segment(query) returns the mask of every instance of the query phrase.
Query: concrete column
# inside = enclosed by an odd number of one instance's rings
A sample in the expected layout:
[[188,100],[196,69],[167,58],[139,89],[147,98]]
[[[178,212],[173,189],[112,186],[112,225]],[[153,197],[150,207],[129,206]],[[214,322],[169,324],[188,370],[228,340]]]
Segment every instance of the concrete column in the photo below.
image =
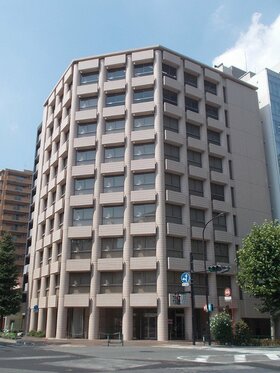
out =
[[133,153],[131,141],[132,119],[131,111],[132,97],[132,93],[131,80],[133,72],[133,66],[131,58],[131,54],[127,58],[126,83],[127,83],[126,106],[127,113],[125,130],[126,146],[125,156],[126,174],[124,188],[125,200],[126,202],[124,214],[125,237],[123,253],[123,259],[124,263],[123,272],[123,323],[122,321],[123,329],[123,336],[124,340],[131,340],[133,337],[133,310],[130,306],[130,295],[132,292],[132,279],[133,275],[130,269],[130,257],[133,256],[132,250],[133,244],[133,239],[130,234],[130,224],[132,221],[131,191],[132,180],[131,169],[131,160],[133,157]]
[[[91,302],[89,316],[89,329],[88,338],[91,339],[99,339],[99,309],[96,304],[96,298],[100,288],[100,274],[97,270],[97,264],[101,251],[101,239],[98,234],[99,230],[99,225],[101,221],[102,211],[102,207],[99,202],[103,186],[103,179],[100,172],[102,160],[102,151],[98,151],[96,154],[96,161],[95,159],[96,168],[94,192],[95,200],[95,209],[93,217],[93,224],[94,240],[92,254],[91,258],[93,275],[91,278],[91,283],[90,296]],[[99,113],[96,136],[97,143],[102,147],[102,137],[104,125],[104,119],[101,114],[102,113],[105,99],[104,90],[104,84],[106,77],[106,70],[104,64],[104,60],[100,60],[99,81],[99,96],[97,112]]]
[[54,337],[55,328],[54,321],[54,316],[55,308],[48,308],[47,310],[47,314],[46,331],[46,338],[50,338]]
[[66,337],[67,310],[64,306],[64,296],[68,291],[68,283],[69,277],[67,272],[66,274],[66,260],[68,259],[69,251],[68,227],[71,222],[71,210],[69,204],[71,192],[72,184],[72,179],[71,170],[73,163],[74,151],[73,147],[73,143],[75,135],[75,123],[76,103],[77,99],[76,96],[78,76],[77,65],[75,63],[73,74],[73,90],[71,110],[71,115],[69,135],[68,163],[66,181],[65,200],[64,221],[63,228],[62,251],[61,259],[60,282],[58,305],[57,324],[56,334],[56,338],[60,339]]
[[37,316],[33,310],[34,309],[30,309],[30,316],[29,331],[34,330],[38,329],[37,328],[36,326]]
[[164,160],[164,133],[162,124],[163,122],[163,109],[162,86],[162,58],[160,50],[155,50],[155,57],[154,71],[155,77],[155,87],[154,98],[156,107],[155,118],[155,130],[156,134],[155,155],[157,166],[155,183],[158,197],[157,201],[156,220],[158,235],[156,252],[158,264],[157,273],[157,284],[158,306],[157,331],[158,331],[157,339],[160,341],[168,340],[168,308],[167,285],[167,274],[166,251],[166,242],[165,201],[165,183]]

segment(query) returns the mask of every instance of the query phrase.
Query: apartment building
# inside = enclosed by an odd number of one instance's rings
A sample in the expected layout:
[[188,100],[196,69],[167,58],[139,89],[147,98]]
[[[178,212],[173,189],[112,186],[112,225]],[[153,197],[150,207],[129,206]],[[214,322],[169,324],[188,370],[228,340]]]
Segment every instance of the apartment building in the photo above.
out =
[[[29,211],[32,180],[32,171],[26,170],[22,171],[7,169],[0,170],[0,236],[2,236],[4,232],[10,233],[13,238],[16,250],[16,264],[18,268],[19,278],[19,285],[22,285],[23,270],[27,237],[28,227]],[[4,326],[10,329],[11,323],[13,323],[15,328],[20,329],[22,328],[22,319],[21,315],[17,315],[17,317],[6,318]]]
[[[256,333],[264,334],[268,319],[254,309],[255,301],[240,292],[235,280],[236,269],[235,256],[242,239],[248,232],[254,222],[260,223],[271,218],[262,134],[255,88],[249,84],[194,60],[160,46],[91,57],[73,61],[46,101],[36,156],[36,191],[33,197],[28,253],[30,259],[28,273],[29,330],[45,330],[47,337],[98,339],[109,333],[122,332],[125,340],[138,339],[191,339],[194,331],[196,339],[205,335],[206,315],[204,311],[207,275],[209,286],[209,302],[214,305],[214,312],[228,307],[234,320],[248,319]],[[182,304],[178,304],[176,294],[183,293],[180,274],[190,271],[190,252],[194,259],[194,268],[191,275],[194,289],[194,326],[192,326],[192,313],[190,293],[184,294]],[[204,242],[206,246],[206,267],[217,263],[230,265],[230,271],[223,273],[204,273]],[[232,300],[228,304],[224,298],[224,288],[231,288]]]

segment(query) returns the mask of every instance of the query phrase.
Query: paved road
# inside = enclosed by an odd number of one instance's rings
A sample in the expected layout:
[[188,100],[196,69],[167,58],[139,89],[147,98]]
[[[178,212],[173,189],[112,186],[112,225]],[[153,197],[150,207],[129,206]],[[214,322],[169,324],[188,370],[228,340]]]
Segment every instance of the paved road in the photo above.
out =
[[122,347],[118,345],[108,347],[104,346],[89,346],[80,344],[44,345],[4,345],[0,345],[0,373],[64,373],[68,372],[75,373],[120,372],[146,373],[151,372],[176,373],[180,372],[193,373],[205,372],[250,373],[268,373],[280,371],[280,348],[227,348],[195,346],[186,346],[182,344],[152,344],[130,345]]

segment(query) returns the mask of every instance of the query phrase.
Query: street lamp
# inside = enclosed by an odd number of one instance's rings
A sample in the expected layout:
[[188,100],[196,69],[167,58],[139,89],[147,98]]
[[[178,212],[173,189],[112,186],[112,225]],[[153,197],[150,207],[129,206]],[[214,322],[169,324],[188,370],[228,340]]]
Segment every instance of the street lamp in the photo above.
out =
[[206,263],[207,259],[206,253],[207,254],[205,238],[204,236],[207,225],[215,219],[219,217],[224,215],[224,212],[221,212],[221,213],[215,216],[207,222],[206,223],[203,228],[202,234],[203,250],[204,270],[205,280],[206,302],[207,312],[206,310],[207,317],[207,321],[206,330],[208,341],[209,347],[211,344],[211,339],[210,320],[210,313],[208,309],[209,299],[209,291],[208,284],[209,286],[208,278],[207,267]]

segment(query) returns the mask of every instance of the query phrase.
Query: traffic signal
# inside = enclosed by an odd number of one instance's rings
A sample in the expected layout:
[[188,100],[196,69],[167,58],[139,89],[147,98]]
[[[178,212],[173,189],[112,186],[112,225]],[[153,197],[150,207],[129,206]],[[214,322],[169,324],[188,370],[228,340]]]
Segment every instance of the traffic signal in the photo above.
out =
[[208,267],[208,271],[212,273],[215,272],[222,272],[220,273],[228,272],[230,270],[230,266],[217,265],[213,265]]
[[174,294],[173,297],[173,303],[177,305],[180,305],[181,303],[181,294],[177,293],[178,294]]

